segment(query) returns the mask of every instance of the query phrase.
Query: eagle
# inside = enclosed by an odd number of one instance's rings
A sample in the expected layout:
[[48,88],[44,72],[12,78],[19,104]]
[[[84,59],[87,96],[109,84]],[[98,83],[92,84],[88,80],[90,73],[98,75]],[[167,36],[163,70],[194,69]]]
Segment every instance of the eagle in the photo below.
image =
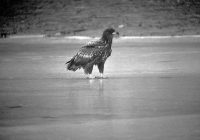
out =
[[102,36],[99,40],[93,41],[88,42],[88,43],[79,49],[79,50],[70,60],[65,63],[66,65],[67,70],[75,71],[78,69],[82,68],[84,69],[84,73],[89,77],[87,78],[94,78],[96,77],[92,75],[93,66],[96,65],[97,65],[99,70],[100,76],[100,78],[104,78],[103,74],[104,70],[104,65],[107,59],[111,54],[112,50],[111,48],[114,35],[115,35],[119,36],[119,32],[115,31],[116,30],[112,28],[108,28],[104,30]]

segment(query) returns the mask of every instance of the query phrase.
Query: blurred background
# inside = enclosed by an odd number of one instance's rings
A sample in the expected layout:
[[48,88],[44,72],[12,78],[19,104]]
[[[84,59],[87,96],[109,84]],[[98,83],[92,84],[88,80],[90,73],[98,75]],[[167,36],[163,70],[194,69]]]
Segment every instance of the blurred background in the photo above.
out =
[[113,27],[120,31],[121,35],[137,35],[141,36],[146,35],[181,35],[200,34],[200,0],[16,0],[0,0],[0,30],[1,34],[45,34],[48,36],[82,35],[98,36],[102,31],[102,30],[108,27]]

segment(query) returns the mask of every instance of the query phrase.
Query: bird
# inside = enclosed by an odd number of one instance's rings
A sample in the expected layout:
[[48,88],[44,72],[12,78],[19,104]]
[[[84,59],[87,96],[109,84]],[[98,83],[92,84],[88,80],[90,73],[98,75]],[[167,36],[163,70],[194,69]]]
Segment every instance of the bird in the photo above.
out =
[[108,57],[111,56],[112,49],[111,49],[113,37],[115,36],[119,36],[119,32],[115,31],[116,30],[112,28],[108,28],[104,30],[102,35],[101,38],[95,41],[91,41],[89,42],[85,45],[81,47],[78,51],[70,60],[65,63],[66,65],[67,70],[74,71],[75,71],[82,68],[87,76],[87,78],[88,78],[92,79],[96,77],[92,75],[93,67],[95,65],[97,65],[100,74],[100,78],[104,78],[104,74],[103,76],[104,70],[104,65]]

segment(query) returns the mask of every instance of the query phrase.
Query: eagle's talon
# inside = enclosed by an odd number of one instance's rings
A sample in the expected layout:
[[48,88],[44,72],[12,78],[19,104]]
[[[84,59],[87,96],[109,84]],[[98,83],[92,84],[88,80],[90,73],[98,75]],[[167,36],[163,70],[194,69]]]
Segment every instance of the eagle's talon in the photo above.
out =
[[90,79],[94,79],[96,77],[94,75],[90,74],[89,75],[87,78]]
[[100,74],[99,80],[100,79],[106,79],[109,78],[101,73]]

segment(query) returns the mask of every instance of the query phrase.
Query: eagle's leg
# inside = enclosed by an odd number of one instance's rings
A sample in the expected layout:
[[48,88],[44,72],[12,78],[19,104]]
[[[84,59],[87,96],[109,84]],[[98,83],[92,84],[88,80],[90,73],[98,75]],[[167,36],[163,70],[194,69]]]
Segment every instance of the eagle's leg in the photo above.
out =
[[98,68],[100,73],[100,77],[103,78],[104,67],[104,63],[106,62],[102,62],[98,64]]
[[93,64],[92,66],[86,67],[84,68],[84,72],[86,75],[90,75],[87,77],[90,79],[92,79],[96,77],[92,75],[93,68]]

